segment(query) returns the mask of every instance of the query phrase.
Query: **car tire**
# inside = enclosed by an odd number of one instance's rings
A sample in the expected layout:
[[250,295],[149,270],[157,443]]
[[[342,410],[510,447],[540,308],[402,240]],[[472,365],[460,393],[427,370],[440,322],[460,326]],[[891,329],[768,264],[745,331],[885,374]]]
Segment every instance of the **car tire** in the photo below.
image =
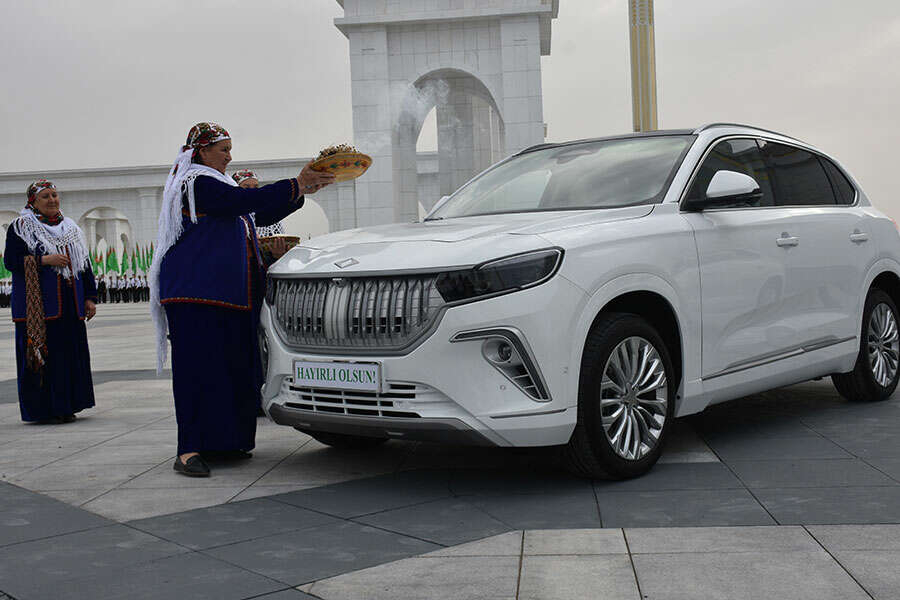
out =
[[893,394],[900,378],[900,338],[898,338],[898,311],[895,303],[887,293],[878,288],[872,288],[867,296],[863,313],[860,338],[860,348],[853,371],[848,373],[832,375],[832,382],[840,395],[851,402],[875,402],[885,400]]
[[[666,345],[655,329],[645,320],[637,315],[622,313],[609,313],[597,318],[587,338],[581,363],[579,383],[577,423],[569,442],[563,449],[563,458],[569,469],[577,475],[599,479],[627,479],[643,475],[655,464],[661,453],[674,416],[677,379]],[[636,375],[628,362],[631,355],[641,356],[647,347],[647,371],[652,373],[651,383],[658,383],[659,387],[642,394],[634,389],[633,382],[641,383],[641,362]],[[616,374],[620,382],[611,381],[604,390],[604,378],[607,372]],[[641,435],[641,443],[632,434],[636,429]],[[630,372],[615,371],[614,363]],[[608,432],[603,422],[605,413],[609,425]],[[664,373],[665,381],[659,384],[658,376]],[[645,448],[644,439],[654,443]],[[664,407],[659,402],[660,395],[665,399]]]
[[359,436],[329,432],[311,431],[297,428],[297,430],[309,435],[314,439],[321,443],[332,447],[344,449],[362,449],[375,447],[384,444],[390,438]]

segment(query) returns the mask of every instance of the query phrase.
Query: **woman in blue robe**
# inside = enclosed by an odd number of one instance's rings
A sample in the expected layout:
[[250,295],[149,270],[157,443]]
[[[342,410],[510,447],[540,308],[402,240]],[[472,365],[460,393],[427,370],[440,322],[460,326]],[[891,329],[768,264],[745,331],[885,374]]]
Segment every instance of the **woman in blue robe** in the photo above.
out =
[[96,287],[84,234],[72,220],[63,216],[60,210],[60,198],[52,181],[39,180],[28,186],[26,207],[8,229],[3,258],[6,268],[13,273],[12,315],[15,326],[15,336],[19,401],[22,420],[56,424],[74,422],[76,413],[95,405],[85,322],[93,317],[96,311]]
[[297,178],[285,179],[258,189],[242,189],[225,173],[232,146],[228,132],[215,123],[200,123],[192,128],[170,174],[164,190],[157,250],[150,274],[152,311],[157,327],[158,369],[166,359],[166,331],[172,348],[173,390],[178,428],[178,450],[173,469],[188,476],[209,476],[210,471],[204,457],[245,458],[255,446],[256,413],[259,405],[262,374],[258,343],[259,312],[264,291],[264,273],[251,212],[260,226],[276,223],[303,206],[304,196],[333,182],[333,176],[305,168]]

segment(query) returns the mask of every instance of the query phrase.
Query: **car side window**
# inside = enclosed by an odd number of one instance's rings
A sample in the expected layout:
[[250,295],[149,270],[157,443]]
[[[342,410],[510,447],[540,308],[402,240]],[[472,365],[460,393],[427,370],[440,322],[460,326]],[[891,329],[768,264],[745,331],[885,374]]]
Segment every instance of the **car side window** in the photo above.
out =
[[703,200],[711,180],[716,173],[723,170],[736,172],[750,176],[759,184],[762,196],[751,204],[746,202],[734,205],[734,207],[758,206],[774,206],[774,198],[767,168],[756,140],[751,138],[739,138],[722,141],[715,145],[700,167],[689,192],[687,198],[693,200]]
[[840,169],[829,160],[822,157],[819,157],[822,164],[832,184],[838,204],[847,205],[851,205],[855,202],[856,194],[856,189],[849,181]]
[[792,146],[771,142],[762,142],[762,151],[771,174],[776,194],[776,206],[801,206],[832,205],[836,204],[834,191],[823,166],[815,154]]

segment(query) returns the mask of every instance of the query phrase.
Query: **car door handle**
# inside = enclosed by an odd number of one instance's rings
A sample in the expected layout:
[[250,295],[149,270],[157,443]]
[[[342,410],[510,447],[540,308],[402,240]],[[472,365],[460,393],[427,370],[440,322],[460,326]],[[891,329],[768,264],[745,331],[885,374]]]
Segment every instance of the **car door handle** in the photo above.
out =
[[857,230],[850,234],[850,240],[855,243],[862,243],[868,241],[869,237],[867,233],[861,232]]
[[784,236],[777,239],[776,244],[780,247],[790,247],[799,245],[799,238],[791,236]]

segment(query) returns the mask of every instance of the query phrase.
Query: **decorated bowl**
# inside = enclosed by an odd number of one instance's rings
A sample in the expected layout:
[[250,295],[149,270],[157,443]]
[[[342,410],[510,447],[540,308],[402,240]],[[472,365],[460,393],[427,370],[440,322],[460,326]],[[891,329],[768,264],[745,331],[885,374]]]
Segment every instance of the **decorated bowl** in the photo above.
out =
[[310,168],[316,171],[334,173],[336,182],[348,181],[363,175],[373,162],[371,157],[365,154],[357,152],[342,152],[317,159],[310,164]]

